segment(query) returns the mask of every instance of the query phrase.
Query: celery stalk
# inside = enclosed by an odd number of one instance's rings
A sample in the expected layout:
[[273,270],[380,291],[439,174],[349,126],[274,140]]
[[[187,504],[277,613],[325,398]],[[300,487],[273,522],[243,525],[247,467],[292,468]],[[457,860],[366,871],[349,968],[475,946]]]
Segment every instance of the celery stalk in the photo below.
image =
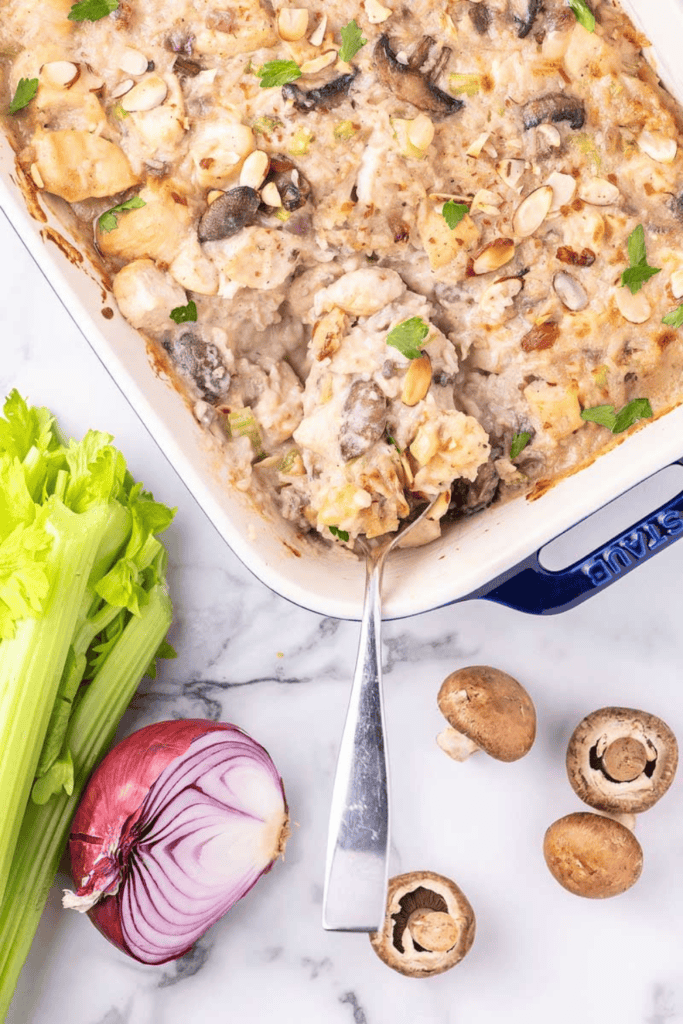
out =
[[4,1020],[22,967],[35,934],[49,888],[52,884],[68,839],[70,824],[88,778],[111,744],[118,723],[168,630],[171,620],[171,606],[164,583],[158,583],[152,589],[140,617],[131,616],[118,641],[88,688],[72,717],[66,739],[72,752],[75,768],[74,790],[70,797],[63,793],[41,806],[29,803],[22,823],[17,849],[8,880],[7,895],[0,911],[0,1021]]

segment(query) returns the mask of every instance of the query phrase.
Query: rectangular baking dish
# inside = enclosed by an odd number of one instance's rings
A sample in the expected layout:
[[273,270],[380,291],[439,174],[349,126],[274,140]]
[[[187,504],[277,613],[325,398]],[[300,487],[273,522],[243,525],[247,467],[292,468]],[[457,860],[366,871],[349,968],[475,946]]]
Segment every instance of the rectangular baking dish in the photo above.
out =
[[[292,602],[323,614],[341,618],[360,618],[365,566],[346,551],[325,548],[297,536],[288,523],[263,516],[246,496],[230,488],[218,444],[199,427],[184,400],[160,374],[142,338],[120,316],[98,273],[79,252],[67,229],[37,199],[30,213],[21,189],[13,151],[4,137],[0,142],[0,205],[86,338],[224,539],[245,565],[266,585]],[[522,498],[489,509],[446,530],[442,538],[424,548],[399,551],[390,559],[385,576],[385,615],[395,619],[475,596],[485,596],[536,613],[559,611],[604,587],[683,533],[683,495],[561,574],[542,571],[537,554],[548,542],[635,485],[683,455],[683,406],[647,423],[591,465],[559,482],[535,500]],[[653,60],[664,82],[679,98],[683,97],[683,70],[677,57],[683,35],[683,0],[623,0],[622,6],[653,43]]]

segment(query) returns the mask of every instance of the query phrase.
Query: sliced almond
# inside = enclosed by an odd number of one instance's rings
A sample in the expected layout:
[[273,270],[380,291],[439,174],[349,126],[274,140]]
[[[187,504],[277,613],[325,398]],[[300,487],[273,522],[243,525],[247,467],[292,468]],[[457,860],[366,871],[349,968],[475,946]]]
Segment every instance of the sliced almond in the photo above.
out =
[[77,81],[80,76],[80,69],[79,65],[69,61],[59,60],[44,64],[40,70],[40,80],[44,83],[54,88],[61,88],[68,89]]
[[554,148],[558,148],[561,144],[561,136],[559,131],[554,125],[547,123],[541,123],[536,128],[536,140],[542,147],[547,149]]
[[329,66],[337,60],[337,50],[328,50],[318,57],[306,62],[301,65],[301,71],[303,75],[314,74]]
[[432,377],[431,361],[428,354],[424,353],[418,358],[412,360],[404,379],[401,400],[407,406],[413,407],[426,396],[431,385]]
[[275,208],[279,208],[282,204],[281,196],[274,182],[270,182],[265,185],[261,191],[261,197],[264,203],[269,206]]
[[513,230],[518,237],[527,237],[533,234],[540,226],[549,212],[553,202],[554,194],[552,186],[548,185],[543,185],[532,192],[524,199],[515,212],[513,219]]
[[498,238],[487,244],[473,261],[472,270],[475,275],[480,275],[495,271],[512,260],[515,253],[515,246],[513,240],[508,238]]
[[207,204],[210,205],[218,199],[225,194],[222,190],[215,189],[210,191],[207,195]]
[[308,27],[309,11],[305,8],[282,8],[279,12],[277,18],[277,30],[280,38],[286,41],[297,41],[301,39],[305,36]]
[[487,189],[481,189],[475,194],[470,207],[470,214],[479,211],[488,214],[495,215],[499,213],[499,207],[502,202],[502,197],[497,193]]
[[372,24],[379,24],[384,22],[392,15],[392,10],[384,6],[377,0],[363,0],[363,5],[368,21]]
[[618,200],[621,194],[619,189],[616,185],[604,178],[596,177],[584,183],[579,188],[579,198],[591,205],[604,206],[613,204]]
[[317,361],[321,361],[334,355],[339,348],[348,328],[349,318],[345,312],[339,307],[335,307],[314,324],[311,339],[311,352]]
[[564,206],[568,205],[573,198],[576,190],[576,182],[573,176],[559,172],[553,171],[547,179],[545,184],[551,187],[553,192],[553,197],[549,212],[553,213],[558,211]]
[[441,519],[448,509],[450,502],[451,494],[448,490],[441,493],[429,512],[426,514],[425,518],[432,520],[437,520]]
[[637,143],[640,149],[654,160],[661,163],[670,163],[674,160],[677,150],[677,143],[675,139],[658,132],[651,132],[644,129],[637,138]]
[[408,122],[407,133],[409,142],[418,149],[424,151],[427,149],[433,140],[435,132],[434,126],[430,118],[425,113],[420,113],[416,118]]
[[588,304],[588,297],[581,283],[576,280],[573,276],[563,271],[555,274],[553,280],[553,286],[556,293],[565,307],[572,311],[580,311],[586,308]]
[[649,318],[651,314],[651,306],[646,296],[641,290],[633,295],[628,288],[624,286],[617,289],[615,295],[616,304],[622,316],[628,321],[632,323],[638,324],[646,322]]
[[268,172],[270,161],[268,154],[261,150],[254,150],[245,159],[240,172],[239,182],[240,186],[247,186],[257,191],[264,182]]
[[167,83],[157,75],[150,75],[138,83],[126,94],[121,103],[122,108],[128,112],[144,112],[160,106],[166,98],[168,91]]
[[679,298],[683,297],[683,267],[671,273],[670,281],[672,293],[675,298]]
[[407,454],[405,451],[400,454],[400,459],[407,487],[411,489],[414,482],[414,473]]
[[479,157],[489,138],[489,132],[486,132],[479,135],[470,145],[466,151],[467,155],[475,158]]
[[129,78],[122,81],[112,88],[110,95],[112,99],[117,99],[125,95],[133,88],[135,84],[134,80]]
[[515,158],[510,158],[499,161],[496,165],[497,172],[505,184],[514,189],[518,184],[524,173],[526,165],[524,160]]
[[30,171],[31,177],[38,189],[42,189],[45,187],[43,179],[36,163],[32,163],[30,167]]
[[319,46],[323,43],[327,26],[327,15],[323,14],[314,30],[309,37],[309,43],[314,46]]
[[485,289],[479,300],[480,311],[486,322],[490,324],[499,324],[506,316],[506,312],[513,304],[515,298],[522,290],[524,283],[523,277],[509,277],[495,281]]
[[144,74],[147,70],[149,63],[148,58],[138,50],[127,46],[123,51],[118,61],[118,66],[120,70],[129,75],[138,77]]

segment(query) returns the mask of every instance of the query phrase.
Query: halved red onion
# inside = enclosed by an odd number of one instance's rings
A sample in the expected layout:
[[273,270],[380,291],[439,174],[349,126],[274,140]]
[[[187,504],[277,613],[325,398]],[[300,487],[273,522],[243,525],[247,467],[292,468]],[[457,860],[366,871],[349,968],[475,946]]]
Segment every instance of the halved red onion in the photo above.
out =
[[198,720],[167,721],[141,729],[121,742],[107,755],[90,780],[73,821],[69,844],[73,877],[78,887],[75,894],[65,890],[63,906],[86,912],[102,934],[123,951],[145,964],[160,964],[181,956],[267,872],[282,852],[289,833],[287,806],[282,781],[266,750],[235,725]]

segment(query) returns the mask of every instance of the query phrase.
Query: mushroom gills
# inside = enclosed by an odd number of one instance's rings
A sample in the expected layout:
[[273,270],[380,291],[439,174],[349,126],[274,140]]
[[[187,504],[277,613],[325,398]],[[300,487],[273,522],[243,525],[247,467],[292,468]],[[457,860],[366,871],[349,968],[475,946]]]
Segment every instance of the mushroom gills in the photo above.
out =
[[528,130],[544,123],[567,121],[572,129],[577,130],[584,126],[585,118],[585,108],[583,103],[580,99],[561,92],[556,92],[529,101],[522,108],[522,117],[524,129]]
[[[400,100],[410,103],[419,109],[437,117],[448,117],[463,108],[463,101],[449,95],[434,84],[431,78],[436,76],[436,72],[442,69],[445,54],[447,59],[451,50],[444,49],[435,69],[430,76],[422,72],[415,64],[424,62],[432,42],[431,37],[426,37],[417,49],[417,55],[406,64],[402,64],[397,58],[387,35],[382,34],[376,44],[373,53],[373,59],[379,81]],[[425,40],[429,43],[426,47]]]
[[524,38],[530,34],[537,16],[542,7],[542,0],[510,0],[509,5],[509,10],[513,21],[518,28],[518,38]]

